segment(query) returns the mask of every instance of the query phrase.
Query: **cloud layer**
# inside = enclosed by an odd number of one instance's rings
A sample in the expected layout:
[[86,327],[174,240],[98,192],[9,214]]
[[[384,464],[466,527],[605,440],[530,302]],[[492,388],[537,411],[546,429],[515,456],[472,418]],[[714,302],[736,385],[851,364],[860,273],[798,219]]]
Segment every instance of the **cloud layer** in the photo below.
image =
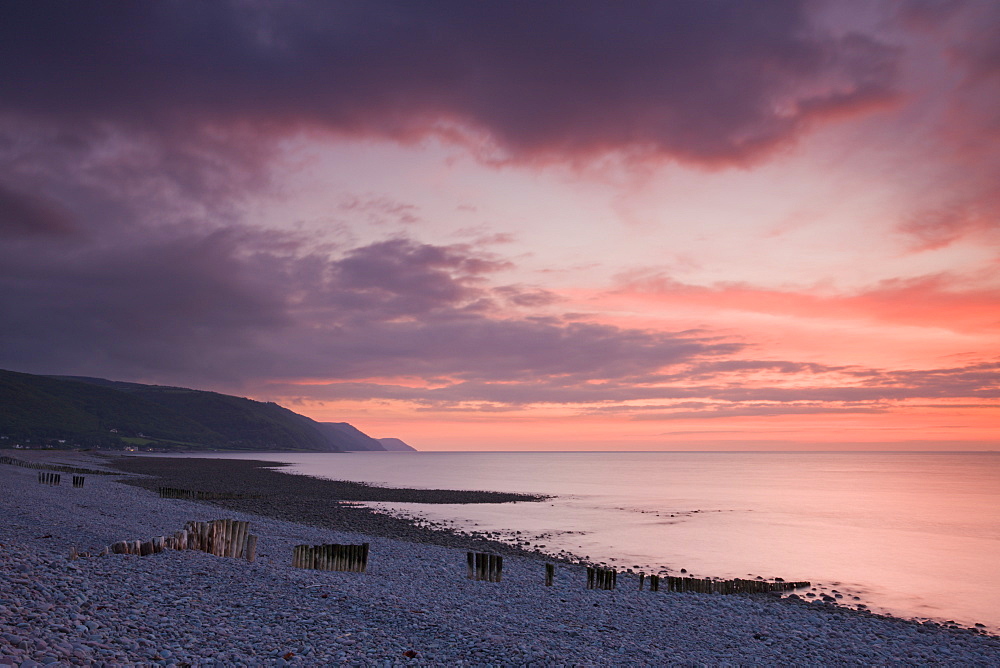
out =
[[730,353],[738,348],[703,336],[655,332],[541,317],[518,317],[504,312],[526,293],[515,285],[489,286],[484,281],[508,263],[466,246],[433,246],[399,238],[345,251],[335,259],[311,252],[305,241],[263,231],[227,229],[206,232],[173,230],[177,236],[111,246],[67,241],[62,247],[24,242],[7,246],[0,253],[0,311],[6,324],[0,333],[6,364],[52,372],[180,379],[190,382],[232,382],[241,378],[361,378],[391,375],[501,382],[546,377],[574,378],[585,381],[641,374],[678,361]]
[[858,33],[835,34],[812,21],[809,2],[788,0],[751,4],[713,1],[692,3],[518,2],[492,3],[326,2],[180,2],[131,5],[11,2],[0,8],[0,111],[77,127],[111,122],[132,128],[162,132],[197,129],[209,135],[247,124],[266,134],[310,127],[350,135],[414,138],[431,133],[478,145],[489,156],[504,159],[566,158],[618,151],[670,156],[699,164],[747,163],[792,140],[813,121],[863,110],[894,99],[895,50]]
[[[821,0],[658,2],[194,2],[122,3],[24,2],[0,3],[0,367],[39,373],[81,374],[215,388],[293,401],[402,406],[413,413],[476,414],[558,409],[575,418],[639,422],[883,415],[922,410],[995,411],[1000,395],[996,344],[981,344],[997,331],[1000,198],[998,4],[986,1],[878,3],[856,16]],[[908,275],[889,274],[849,293],[836,290],[834,277],[815,276],[816,288],[774,281],[765,286],[751,280],[686,281],[661,267],[639,268],[626,257],[616,285],[568,286],[521,269],[541,247],[498,254],[494,242],[517,237],[477,207],[483,172],[541,174],[553,163],[584,168],[623,158],[636,182],[644,169],[668,169],[679,185],[759,167],[808,144],[822,169],[861,169],[843,180],[845,192],[871,174],[899,199],[871,233],[846,245],[846,255],[881,234],[894,237],[898,255],[918,257]],[[398,191],[387,191],[376,172],[328,185],[319,166],[321,230],[255,214],[255,205],[280,203],[300,175],[290,146],[405,145],[415,152],[439,145],[437,139],[481,170],[445,199],[414,201],[435,188],[433,175],[419,174]],[[768,326],[836,323],[854,331],[916,332],[914,339],[946,338],[950,353],[883,367],[867,361],[802,359],[760,341],[761,321]],[[770,244],[805,238],[796,264],[833,252],[809,220],[867,221],[869,201],[862,195],[837,212],[838,202],[809,202],[803,224]],[[516,210],[532,227],[565,226],[545,239],[573,247],[577,220],[550,220],[526,200]],[[749,203],[785,197],[800,184],[775,183],[757,200],[733,179],[734,195]],[[680,227],[689,211],[658,218],[646,230],[608,224],[607,235],[642,235],[663,220]],[[715,230],[720,244],[752,213],[733,208]],[[466,208],[447,234],[434,221],[457,203]],[[605,262],[605,249],[594,247],[573,259],[581,268]],[[694,252],[662,242],[667,256],[688,257]],[[691,257],[691,264],[726,275],[707,258]],[[520,196],[509,181],[494,199]],[[594,173],[565,169],[584,182]],[[964,263],[977,252],[975,272]]]

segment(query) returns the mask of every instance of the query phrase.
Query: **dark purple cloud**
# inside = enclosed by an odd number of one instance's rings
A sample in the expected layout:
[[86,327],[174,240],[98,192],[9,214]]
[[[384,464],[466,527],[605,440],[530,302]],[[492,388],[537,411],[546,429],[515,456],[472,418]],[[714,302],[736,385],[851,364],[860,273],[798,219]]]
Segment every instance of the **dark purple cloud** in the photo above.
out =
[[893,98],[895,50],[858,34],[836,35],[812,23],[808,3],[800,0],[668,2],[520,2],[179,2],[145,3],[5,2],[0,9],[0,112],[77,128],[112,123],[134,131],[219,133],[247,126],[264,135],[311,127],[342,133],[408,139],[432,132],[484,143],[515,159],[579,157],[619,149],[710,164],[751,161],[794,138],[811,120],[833,113],[852,112]]
[[32,194],[19,192],[9,189],[0,182],[0,238],[9,238],[44,236],[60,236],[74,232],[74,225],[69,214],[59,207]]
[[[737,348],[696,337],[545,318],[504,316],[503,305],[517,300],[521,289],[509,285],[496,290],[485,280],[508,263],[469,246],[433,246],[399,238],[347,250],[334,257],[310,251],[310,240],[272,232],[232,228],[208,231],[176,227],[159,229],[152,237],[127,238],[113,245],[108,240],[3,246],[0,254],[0,367],[32,372],[85,374],[233,387],[242,379],[319,378],[355,379],[413,375],[480,382],[558,377],[579,382],[641,374],[668,364],[733,352]],[[528,288],[529,302],[537,294]]]
[[[950,68],[957,73],[955,85],[945,98],[945,118],[929,137],[929,161],[949,166],[940,185],[933,189],[932,196],[947,192],[947,199],[924,205],[898,224],[899,231],[909,236],[915,251],[937,250],[969,236],[994,242],[1000,226],[1000,156],[995,149],[1000,139],[1000,116],[996,113],[1000,96],[1000,4],[991,0],[908,0],[900,4],[901,15],[908,24],[939,47]],[[921,193],[914,193],[917,203],[921,202]],[[932,91],[936,98],[941,91]]]

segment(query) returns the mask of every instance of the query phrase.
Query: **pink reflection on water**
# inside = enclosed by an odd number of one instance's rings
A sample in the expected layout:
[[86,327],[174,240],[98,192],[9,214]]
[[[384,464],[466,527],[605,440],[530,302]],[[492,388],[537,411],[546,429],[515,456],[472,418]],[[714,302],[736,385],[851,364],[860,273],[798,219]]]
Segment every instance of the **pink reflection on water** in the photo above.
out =
[[558,496],[545,503],[449,506],[394,504],[392,508],[480,530],[521,531],[554,552],[562,550],[625,568],[686,570],[700,576],[741,577],[756,575],[817,582],[819,592],[839,591],[845,604],[867,603],[872,609],[901,616],[984,624],[1000,631],[1000,453],[500,453],[356,453],[349,455],[275,455],[276,460],[296,462],[296,472],[397,486],[539,492]]

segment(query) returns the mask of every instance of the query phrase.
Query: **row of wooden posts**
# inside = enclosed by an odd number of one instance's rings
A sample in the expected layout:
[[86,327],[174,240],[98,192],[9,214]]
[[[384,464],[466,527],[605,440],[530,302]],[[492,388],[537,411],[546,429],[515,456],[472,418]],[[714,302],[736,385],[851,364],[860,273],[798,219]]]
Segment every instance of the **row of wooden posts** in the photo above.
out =
[[[649,581],[650,591],[659,591],[660,579],[659,575],[650,574],[649,577]],[[644,586],[644,581],[646,577],[645,572],[639,572],[639,591],[643,590]]]
[[0,456],[0,464],[7,464],[27,468],[54,471],[65,473],[70,473],[100,475],[120,475],[120,473],[109,471],[104,471],[66,465],[50,464],[39,462],[27,461],[8,456]]
[[[327,544],[323,545],[297,545],[293,550],[292,565],[298,568],[339,571],[366,572],[368,559],[368,543],[360,545]],[[810,584],[799,582],[773,582],[737,579],[729,580],[704,579],[689,577],[664,576],[667,591],[723,594],[789,591]],[[502,577],[503,556],[484,553],[467,552],[467,578],[479,581],[500,582]],[[254,498],[248,495],[189,490],[165,487],[159,487],[160,498],[169,498],[199,500],[211,500],[235,498]],[[614,590],[617,585],[617,573],[615,569],[587,567],[587,589]],[[638,589],[643,590],[648,577],[650,591],[660,591],[661,576],[638,573]],[[554,579],[554,565],[546,563],[545,586],[552,586]]]
[[503,557],[499,555],[495,555],[486,553],[481,553],[467,552],[467,578],[479,581],[500,582],[502,577],[503,565]]
[[[687,592],[717,594],[762,593],[785,591],[811,586],[811,582],[796,582],[752,580],[739,579],[721,580],[702,578],[650,575],[640,572],[638,576],[638,589],[643,591],[647,578],[650,591],[659,591],[662,581],[666,586],[666,590],[672,592]],[[587,589],[615,590],[618,572],[614,569],[606,569],[595,567],[587,567]],[[545,564],[545,586],[553,586],[555,570],[554,564]]]
[[358,545],[327,544],[311,546],[307,545],[298,545],[293,548],[292,566],[298,568],[333,571],[366,572],[369,552],[369,542]]
[[250,499],[260,498],[259,495],[204,491],[183,489],[167,487],[158,487],[159,498],[198,500]]
[[[216,556],[244,559],[252,563],[256,557],[257,536],[249,533],[249,522],[223,519],[206,522],[188,521],[182,530],[171,536],[159,536],[146,541],[120,541],[104,549],[100,556],[110,553],[144,556],[170,550],[199,550]],[[661,581],[669,592],[687,592],[712,594],[761,593],[790,590],[810,586],[809,582],[775,582],[743,579],[719,580],[685,577],[650,575],[640,572],[638,576],[638,590],[643,590],[648,577],[650,591],[660,591]],[[369,558],[369,543],[355,544],[298,545],[293,548],[292,566],[297,568],[332,571],[366,572]],[[487,553],[467,552],[467,578],[475,581],[502,582],[503,556]],[[616,589],[618,572],[612,568],[587,567],[586,589],[612,590]],[[555,565],[547,563],[545,567],[545,586],[553,586],[555,577]],[[70,558],[89,556],[72,548]]]
[[616,587],[617,581],[617,573],[615,569],[608,569],[592,567],[587,567],[587,589],[593,589],[612,590]]
[[56,473],[44,472],[38,472],[38,483],[56,486],[61,484],[61,475]]
[[758,580],[733,579],[729,580],[719,580],[684,577],[666,576],[667,591],[676,592],[688,592],[714,594],[761,593],[787,591],[810,586],[811,582],[788,582],[780,581],[774,582]]
[[[249,522],[225,519],[206,522],[188,521],[184,528],[170,536],[161,536],[152,538],[146,541],[139,540],[119,541],[107,547],[96,556],[104,556],[108,554],[123,554],[143,556],[160,553],[166,550],[196,550],[222,557],[245,559],[249,562],[255,562],[258,537],[248,532]],[[92,556],[85,552],[78,552],[74,546],[70,552],[70,559]]]
[[[38,472],[38,483],[43,484],[47,484],[53,486],[57,486],[61,485],[61,474],[42,471]],[[72,484],[74,488],[80,488],[84,486],[85,476],[79,475],[72,475]]]
[[175,534],[175,542],[180,546],[172,549],[184,549],[199,550],[217,556],[244,559],[250,562],[255,561],[258,536],[249,533],[249,522],[227,519],[221,519],[208,522],[188,521],[183,529]]

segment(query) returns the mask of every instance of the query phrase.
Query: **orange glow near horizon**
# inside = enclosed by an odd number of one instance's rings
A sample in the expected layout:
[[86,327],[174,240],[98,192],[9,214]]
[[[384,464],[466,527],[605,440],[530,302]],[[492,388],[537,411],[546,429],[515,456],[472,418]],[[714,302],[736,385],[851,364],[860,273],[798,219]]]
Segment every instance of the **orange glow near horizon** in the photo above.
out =
[[347,421],[375,437],[399,437],[420,450],[861,450],[999,450],[996,425],[1000,422],[1000,402],[992,400],[981,405],[955,405],[951,401],[887,406],[884,413],[779,414],[789,406],[774,404],[775,415],[667,419],[663,416],[644,416],[641,411],[629,415],[627,406],[612,407],[623,415],[603,415],[597,406],[592,413],[578,407],[547,406],[491,413],[479,411],[417,411],[403,404],[374,406],[368,404],[312,403],[293,408],[319,421]]

